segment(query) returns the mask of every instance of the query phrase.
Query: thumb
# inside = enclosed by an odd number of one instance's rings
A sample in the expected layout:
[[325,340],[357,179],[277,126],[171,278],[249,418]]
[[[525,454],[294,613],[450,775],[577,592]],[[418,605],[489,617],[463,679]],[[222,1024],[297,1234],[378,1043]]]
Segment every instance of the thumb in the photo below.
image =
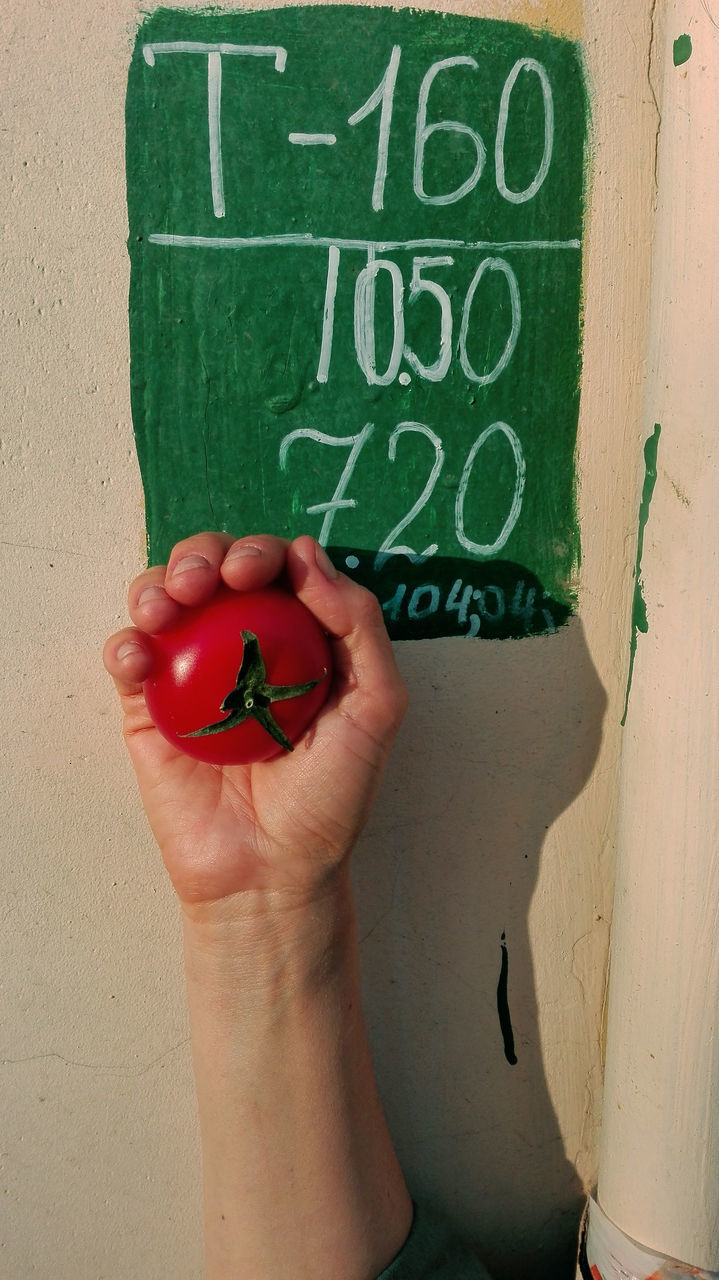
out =
[[387,632],[379,602],[372,593],[336,569],[325,552],[314,539],[304,536],[291,543],[287,555],[287,572],[296,595],[310,610],[330,637],[339,696],[343,699],[344,708],[371,736],[390,744],[406,710],[407,695]]

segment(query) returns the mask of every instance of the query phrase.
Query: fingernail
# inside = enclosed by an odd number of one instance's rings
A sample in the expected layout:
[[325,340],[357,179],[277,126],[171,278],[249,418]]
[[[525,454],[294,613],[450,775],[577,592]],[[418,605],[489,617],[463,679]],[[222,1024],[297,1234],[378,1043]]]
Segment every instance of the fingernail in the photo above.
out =
[[252,558],[256,558],[262,555],[262,549],[254,545],[244,543],[232,548],[226,557],[226,561],[233,561],[237,559]]
[[156,585],[149,586],[142,590],[137,601],[137,605],[141,607],[160,599],[167,599],[167,594],[162,587]]
[[123,661],[128,658],[142,651],[142,646],[138,643],[129,641],[123,643],[117,650],[116,656],[119,661]]
[[338,571],[323,548],[318,544],[316,544],[315,558],[317,567],[328,579],[332,580],[336,579],[339,575]]
[[179,560],[172,568],[172,577],[176,576],[192,570],[203,569],[209,568],[209,562],[204,556],[197,554],[190,554]]

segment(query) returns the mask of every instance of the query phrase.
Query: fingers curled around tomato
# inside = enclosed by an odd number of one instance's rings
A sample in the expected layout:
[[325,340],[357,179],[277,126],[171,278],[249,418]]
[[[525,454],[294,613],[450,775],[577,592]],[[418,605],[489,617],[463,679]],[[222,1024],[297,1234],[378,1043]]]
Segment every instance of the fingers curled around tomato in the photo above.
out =
[[157,729],[174,746],[198,760],[218,764],[242,764],[267,760],[291,751],[322,707],[331,686],[331,657],[328,639],[310,611],[290,592],[275,586],[252,592],[235,592],[222,585],[208,604],[185,610],[179,625],[148,638],[153,652],[153,673],[143,686],[148,710]]

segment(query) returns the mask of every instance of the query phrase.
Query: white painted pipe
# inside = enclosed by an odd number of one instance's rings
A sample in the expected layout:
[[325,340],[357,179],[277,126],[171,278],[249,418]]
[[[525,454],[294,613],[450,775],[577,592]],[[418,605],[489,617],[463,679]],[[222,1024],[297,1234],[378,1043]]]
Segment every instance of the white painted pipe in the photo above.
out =
[[623,751],[602,1136],[598,1198],[609,1220],[646,1249],[711,1272],[719,1269],[719,5],[715,0],[668,0],[659,6],[648,92],[655,92],[661,125],[658,137],[658,193],[647,414],[642,433],[646,438],[660,422],[656,481],[643,540],[641,571],[648,631],[638,636]]
[[616,1228],[593,1199],[589,1206],[586,1245],[586,1263],[593,1280],[687,1280],[690,1276],[697,1280],[719,1280],[719,1273],[688,1267],[653,1251],[645,1249]]

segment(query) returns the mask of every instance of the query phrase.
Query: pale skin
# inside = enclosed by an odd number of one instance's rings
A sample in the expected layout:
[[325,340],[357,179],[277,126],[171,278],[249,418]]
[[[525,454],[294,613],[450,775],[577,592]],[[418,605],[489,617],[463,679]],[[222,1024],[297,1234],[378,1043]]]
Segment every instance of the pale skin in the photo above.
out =
[[[150,568],[131,584],[128,601],[132,627],[115,634],[105,645],[104,661],[121,697],[125,736],[144,806],[181,907],[193,1057],[202,1138],[207,1280],[374,1280],[399,1252],[411,1227],[412,1207],[377,1093],[361,1006],[358,945],[349,870],[350,855],[371,808],[407,699],[376,599],[333,567],[315,540],[305,536],[290,543],[266,535],[235,540],[226,534],[202,533],[174,546],[168,565]],[[293,752],[259,765],[220,767],[195,761],[171,747],[152,726],[141,690],[153,664],[146,636],[174,624],[184,609],[210,600],[220,581],[238,592],[266,586],[282,574],[330,637],[334,669],[331,696]]]

